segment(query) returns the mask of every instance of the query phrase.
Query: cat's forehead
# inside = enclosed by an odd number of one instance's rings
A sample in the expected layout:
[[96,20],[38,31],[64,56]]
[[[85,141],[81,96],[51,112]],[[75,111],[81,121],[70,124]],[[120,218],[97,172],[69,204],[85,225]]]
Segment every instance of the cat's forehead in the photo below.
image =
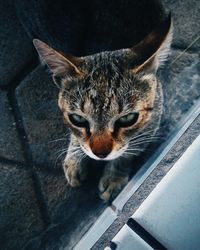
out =
[[140,99],[140,95],[137,91],[132,91],[129,89],[125,90],[120,93],[120,89],[108,88],[103,88],[101,89],[94,86],[88,89],[83,87],[84,86],[80,86],[76,90],[71,92],[67,97],[70,111],[89,116],[93,119],[98,120],[98,119],[109,120],[114,116],[119,114],[123,112],[127,112],[134,109]]
[[102,116],[106,117],[107,116],[111,116],[114,114],[119,113],[123,106],[123,101],[120,101],[121,98],[117,92],[116,88],[111,87],[109,88],[107,84],[99,83],[99,81],[97,81],[98,83],[96,84],[93,82],[79,84],[74,90],[70,92],[70,107],[77,111],[78,110],[79,110],[84,113],[92,116],[96,115],[96,117]]
[[127,71],[120,67],[120,63],[116,60],[111,60],[110,54],[99,55],[91,61],[88,73],[86,77],[80,81],[75,83],[73,87],[69,90],[70,104],[71,108],[76,109],[80,109],[84,113],[91,114],[95,114],[98,116],[111,116],[119,113],[126,108],[134,107],[135,102],[142,98],[149,86],[148,81],[142,81],[136,76]]
[[[88,64],[91,67],[88,67],[88,73],[85,79],[85,82],[90,84],[96,90],[99,92],[102,92],[102,90],[109,92],[115,92],[116,95],[117,93],[117,89],[121,88],[121,90],[123,90],[131,83],[128,81],[132,81],[131,76],[122,66],[122,64],[119,59],[114,53],[114,55],[110,52],[104,52],[96,55],[92,57],[91,58]],[[126,80],[126,85],[125,83]]]

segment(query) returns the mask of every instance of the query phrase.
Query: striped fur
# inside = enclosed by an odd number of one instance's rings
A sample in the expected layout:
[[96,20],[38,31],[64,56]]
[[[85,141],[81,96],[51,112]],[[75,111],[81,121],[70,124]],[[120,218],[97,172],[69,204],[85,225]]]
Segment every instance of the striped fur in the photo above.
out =
[[[96,160],[102,160],[110,161],[106,167],[105,174],[100,181],[99,188],[102,199],[107,200],[117,193],[127,181],[130,170],[130,161],[134,156],[143,152],[155,134],[159,127],[162,110],[162,90],[156,76],[156,72],[169,50],[171,39],[171,21],[169,16],[139,44],[131,48],[112,51],[103,51],[96,54],[78,58],[64,55],[54,50],[44,43],[38,40],[34,40],[34,44],[40,56],[52,72],[54,81],[60,87],[59,100],[59,106],[63,113],[65,122],[71,130],[72,134],[70,146],[64,164],[64,168],[67,179],[72,186],[80,185],[80,177],[85,176],[82,165],[83,159],[87,156]],[[126,127],[117,127],[116,124],[119,118],[124,116],[134,112],[139,113],[138,120],[133,124]],[[79,127],[73,124],[69,117],[73,114],[78,115],[86,119],[88,126]]]

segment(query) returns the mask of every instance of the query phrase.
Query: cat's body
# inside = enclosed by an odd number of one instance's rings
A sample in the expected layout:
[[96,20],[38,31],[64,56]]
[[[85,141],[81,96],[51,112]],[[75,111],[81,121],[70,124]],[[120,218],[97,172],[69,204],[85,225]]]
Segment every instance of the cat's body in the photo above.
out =
[[[100,181],[99,187],[101,198],[107,201],[113,196],[127,183],[131,166],[134,167],[133,157],[144,151],[147,145],[152,139],[159,127],[162,110],[162,88],[156,77],[156,72],[160,64],[165,58],[169,50],[171,39],[171,31],[170,16],[163,21],[164,13],[161,5],[156,0],[136,1],[131,0],[97,1],[74,1],[67,0],[54,3],[50,1],[35,1],[32,7],[37,7],[37,13],[27,15],[28,11],[22,13],[22,18],[29,15],[29,20],[23,23],[32,35],[45,41],[55,48],[63,52],[82,57],[64,56],[39,40],[34,40],[34,44],[42,60],[46,63],[53,74],[54,82],[60,87],[59,100],[59,106],[63,113],[65,122],[72,131],[71,140],[64,164],[65,175],[69,183],[73,186],[80,185],[81,181],[86,178],[87,166],[86,156],[94,159],[107,161],[104,174]],[[44,8],[44,2],[49,8]],[[53,10],[56,17],[52,16]],[[58,20],[58,12],[60,15]]]

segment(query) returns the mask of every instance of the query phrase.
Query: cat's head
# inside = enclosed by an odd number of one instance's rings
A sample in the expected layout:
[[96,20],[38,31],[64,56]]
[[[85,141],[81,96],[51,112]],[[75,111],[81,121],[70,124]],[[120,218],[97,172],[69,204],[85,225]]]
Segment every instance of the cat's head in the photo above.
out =
[[157,86],[156,73],[159,66],[165,59],[169,52],[172,35],[171,19],[168,17],[142,41],[132,48],[104,52],[80,58],[65,55],[56,51],[44,43],[38,40],[34,40],[34,44],[41,58],[47,65],[52,72],[54,81],[60,87],[59,100],[59,106],[63,113],[65,122],[69,127],[79,142],[83,151],[92,158],[100,160],[112,160],[122,155],[128,147],[130,139],[145,129],[151,121],[153,112]]

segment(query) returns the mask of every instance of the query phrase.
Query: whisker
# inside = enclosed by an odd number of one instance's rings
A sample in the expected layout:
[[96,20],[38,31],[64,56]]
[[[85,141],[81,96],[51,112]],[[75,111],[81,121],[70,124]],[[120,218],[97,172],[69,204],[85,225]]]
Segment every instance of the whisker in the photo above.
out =
[[83,151],[82,154],[79,158],[78,161],[77,165],[78,163],[78,166],[81,162],[86,156],[86,155]]
[[151,131],[149,131],[144,133],[143,133],[131,138],[130,141],[130,142],[137,139],[144,137],[150,137],[151,136],[152,137],[156,135],[151,135]]
[[160,138],[158,139],[166,138],[164,136],[154,135],[143,135],[137,138],[133,138],[128,142],[137,141],[141,139],[145,139],[146,137],[146,139],[153,138]]
[[55,152],[54,154],[55,156],[60,153],[63,152],[67,152],[69,150],[65,148],[64,148],[62,149],[61,149]]
[[153,142],[157,141],[157,140],[161,138],[150,138],[148,139],[139,140],[134,142],[129,143],[129,146],[141,145],[142,144]]
[[81,149],[81,147],[79,146],[75,147],[73,147],[69,148],[69,152],[72,152],[77,149]]
[[64,141],[65,140],[66,142],[67,138],[59,138],[61,139],[56,139],[48,142],[48,143],[52,143],[60,141]]
[[140,140],[136,140],[129,143],[131,145],[135,143],[146,141],[154,141],[162,138],[157,138],[153,137],[155,138],[141,138]]
[[69,135],[71,134],[69,133],[67,133],[64,135],[65,137],[54,139],[49,141],[48,143],[54,143],[55,142],[67,140]]
[[126,152],[120,157],[129,158],[131,156],[138,156],[138,154],[131,152],[132,153]]
[[127,152],[138,151],[143,152],[145,150],[140,148],[134,147],[136,148],[129,148],[125,151]]
[[179,53],[181,54],[177,56],[171,63],[171,65],[172,65],[184,55],[190,48],[191,46],[192,48],[192,45],[196,43],[200,38],[200,35],[196,37],[188,46],[184,51],[181,52],[183,53]]
[[148,130],[139,134],[135,137],[132,138],[135,138],[140,137],[142,135],[148,134],[155,131],[155,129],[150,129],[152,130]]
[[77,151],[73,151],[72,153],[69,153],[70,157],[75,156],[73,155],[80,153],[78,152],[82,152],[79,150],[75,150]]
[[55,161],[54,168],[55,168],[60,157],[68,151],[63,151],[65,152],[60,153],[58,157],[57,157]]

